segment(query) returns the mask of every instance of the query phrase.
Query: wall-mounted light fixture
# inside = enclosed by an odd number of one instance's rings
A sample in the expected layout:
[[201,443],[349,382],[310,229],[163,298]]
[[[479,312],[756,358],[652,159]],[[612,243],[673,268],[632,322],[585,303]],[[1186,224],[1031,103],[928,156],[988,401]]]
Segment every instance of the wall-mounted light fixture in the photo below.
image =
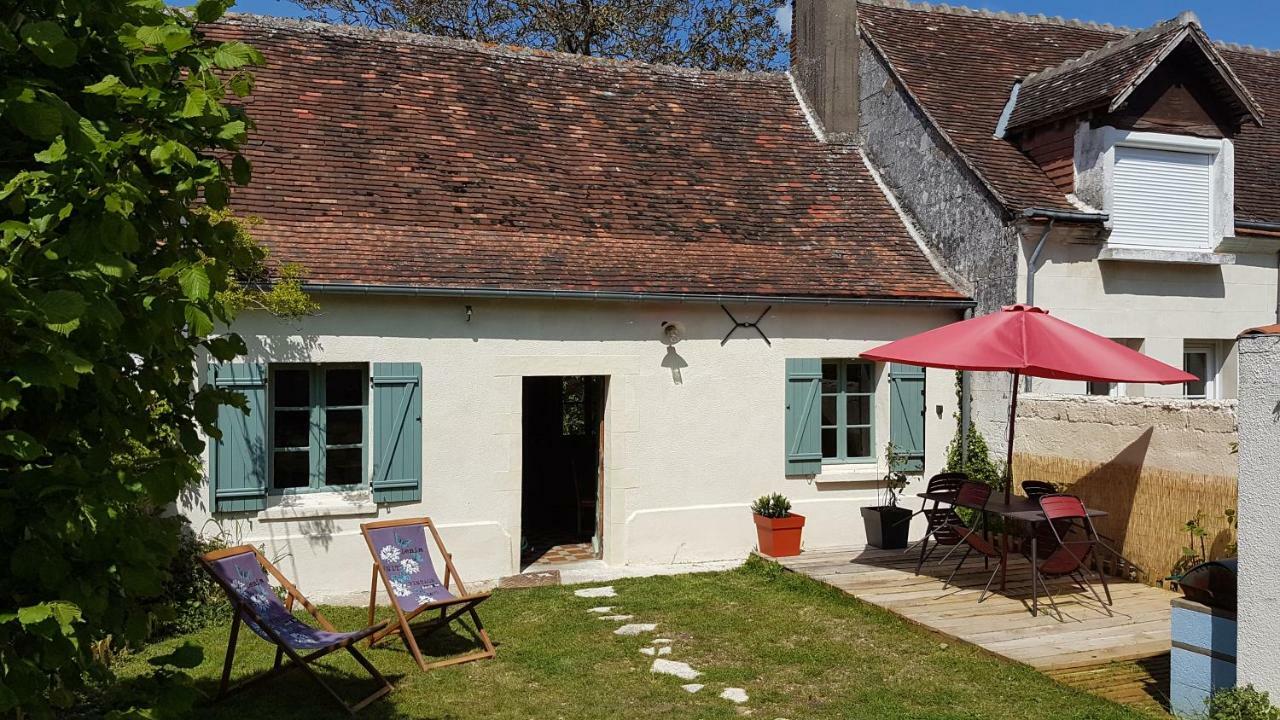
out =
[[473,307],[469,304],[465,306],[466,322],[470,323],[473,313]]
[[662,324],[663,340],[666,345],[674,345],[684,339],[685,333],[683,326],[677,322],[663,321]]

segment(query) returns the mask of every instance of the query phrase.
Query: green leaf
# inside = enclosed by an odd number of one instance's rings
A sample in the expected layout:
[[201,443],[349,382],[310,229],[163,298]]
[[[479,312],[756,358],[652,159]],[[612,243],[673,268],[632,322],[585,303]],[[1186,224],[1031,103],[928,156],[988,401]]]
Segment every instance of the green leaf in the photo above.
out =
[[246,44],[238,41],[221,43],[214,51],[213,56],[214,65],[222,69],[234,69],[248,65],[258,65],[263,63],[263,57],[259,52]]
[[19,430],[5,430],[0,432],[0,455],[7,455],[25,462],[33,461],[45,454],[45,448],[33,437],[27,433]]
[[38,604],[38,605],[23,607],[18,610],[18,620],[23,625],[30,625],[40,623],[52,616],[52,608],[47,604]]
[[96,95],[118,95],[125,87],[117,76],[113,75],[108,75],[98,82],[87,86],[83,89],[84,93]]
[[229,192],[227,185],[220,181],[211,181],[205,185],[205,197],[210,207],[216,210],[220,210],[224,208],[228,202]]
[[171,666],[184,669],[191,669],[199,666],[203,660],[203,651],[201,647],[187,641],[166,655],[158,656],[148,660],[149,664],[156,666]]
[[234,182],[239,185],[247,185],[251,179],[251,166],[249,162],[243,155],[237,154],[232,158],[231,165],[231,171]]
[[27,23],[20,28],[19,34],[25,46],[42,62],[55,68],[68,68],[76,61],[77,48],[75,43],[67,37],[60,26],[56,22],[46,20]]
[[40,300],[38,306],[47,322],[56,324],[69,322],[80,318],[86,308],[86,304],[83,298],[79,293],[68,290],[56,290],[45,294]]
[[210,281],[204,265],[192,265],[178,274],[179,284],[187,298],[191,300],[204,300],[209,297]]
[[234,120],[223,125],[219,130],[217,134],[218,139],[227,140],[241,140],[245,137],[247,130],[247,126],[245,122],[240,120]]
[[215,21],[223,15],[231,4],[226,0],[200,0],[195,7],[195,14],[199,22],[207,23]]
[[181,117],[188,118],[197,117],[203,115],[206,107],[209,102],[208,94],[202,89],[197,88],[192,90],[187,95],[181,113]]
[[37,140],[52,141],[62,130],[62,114],[57,108],[36,99],[8,103],[5,107],[5,117],[22,133]]
[[213,331],[213,323],[207,314],[197,307],[189,304],[184,308],[184,317],[187,323],[190,334],[201,337],[208,335]]
[[65,140],[61,137],[57,137],[50,146],[43,151],[36,153],[34,157],[39,162],[49,164],[60,161],[66,158],[67,154],[67,150]]

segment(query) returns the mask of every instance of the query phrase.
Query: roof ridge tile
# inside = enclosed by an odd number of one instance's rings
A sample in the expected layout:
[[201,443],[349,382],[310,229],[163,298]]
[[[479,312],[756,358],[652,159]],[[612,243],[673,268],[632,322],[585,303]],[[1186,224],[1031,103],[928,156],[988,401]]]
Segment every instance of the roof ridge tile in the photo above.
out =
[[623,69],[642,69],[675,76],[785,79],[783,70],[748,71],[710,70],[667,64],[608,58],[506,44],[461,39],[416,32],[249,13],[230,12],[224,15],[218,23],[263,28],[267,30],[322,34],[353,39],[478,52],[503,57],[537,60],[558,61],[568,64]]
[[994,19],[1035,24],[1047,24],[1110,32],[1135,32],[1141,29],[1113,25],[1113,24],[1059,16],[1031,15],[1024,12],[1014,12],[977,8],[961,5],[939,4],[909,0],[858,0],[859,3],[908,10],[983,17]]
[[1193,14],[1190,19],[1184,19],[1187,12],[1174,18],[1162,21],[1142,30],[1125,35],[1094,49],[1060,63],[1022,77],[1023,85],[1043,81],[1082,66],[1105,58],[1167,33],[1178,31],[1195,21]]

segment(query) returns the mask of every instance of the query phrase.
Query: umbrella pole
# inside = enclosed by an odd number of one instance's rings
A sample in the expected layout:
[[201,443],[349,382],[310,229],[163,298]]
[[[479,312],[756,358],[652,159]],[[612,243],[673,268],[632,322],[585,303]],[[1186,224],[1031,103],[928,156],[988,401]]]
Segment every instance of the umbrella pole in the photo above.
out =
[[1021,379],[1020,372],[1013,372],[1012,395],[1010,408],[1007,444],[1006,475],[1005,502],[1007,506],[1010,502],[1013,479],[1012,464],[1013,460],[1015,431],[1019,384]]

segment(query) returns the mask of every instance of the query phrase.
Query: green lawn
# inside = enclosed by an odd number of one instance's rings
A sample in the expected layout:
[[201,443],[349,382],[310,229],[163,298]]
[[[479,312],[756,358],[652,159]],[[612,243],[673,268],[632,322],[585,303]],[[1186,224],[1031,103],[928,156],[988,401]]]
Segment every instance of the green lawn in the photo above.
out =
[[[614,581],[619,597],[601,600],[574,597],[572,586],[500,591],[482,608],[485,622],[498,646],[497,658],[421,674],[399,642],[385,644],[367,655],[397,686],[391,695],[362,711],[361,718],[731,718],[747,712],[758,718],[906,718],[1113,719],[1147,717],[1141,713],[1057,684],[1028,668],[1014,665],[918,628],[886,612],[761,560],[730,572]],[[302,674],[292,673],[201,711],[210,718],[314,719],[341,715]],[[123,681],[148,669],[145,661],[188,638],[206,647],[206,660],[195,672],[203,688],[212,692],[219,673],[228,628],[219,627],[159,644],[125,659],[118,668]],[[675,639],[673,658],[703,671],[703,691],[688,695],[677,678],[649,673],[650,658],[638,652],[657,636]],[[658,634],[624,638],[611,633],[617,623],[597,619],[586,608],[607,603],[641,621],[659,623]],[[272,649],[250,633],[242,633],[236,668],[239,676],[271,666]],[[349,699],[372,690],[348,656],[324,666]],[[358,628],[365,611],[357,608],[324,608],[339,629]],[[751,699],[740,708],[717,696],[724,687],[744,687]],[[434,636],[423,652],[441,652],[444,644],[457,648],[463,636]]]

